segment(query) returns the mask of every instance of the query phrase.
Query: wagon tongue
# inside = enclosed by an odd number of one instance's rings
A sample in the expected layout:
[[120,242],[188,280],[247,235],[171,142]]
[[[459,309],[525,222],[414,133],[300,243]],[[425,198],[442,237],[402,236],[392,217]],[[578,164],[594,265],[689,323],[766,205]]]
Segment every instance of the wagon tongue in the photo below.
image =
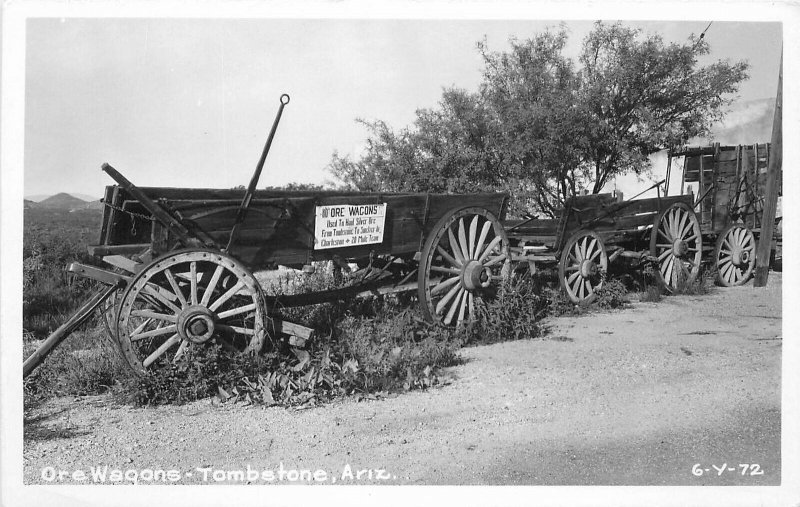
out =
[[234,223],[232,227],[227,245],[224,251],[229,252],[235,239],[238,228],[245,219],[251,200],[259,180],[267,155],[269,151],[281,117],[284,106],[289,103],[290,97],[286,94],[282,94],[280,98],[280,105],[275,119],[255,171],[252,177],[239,209]]

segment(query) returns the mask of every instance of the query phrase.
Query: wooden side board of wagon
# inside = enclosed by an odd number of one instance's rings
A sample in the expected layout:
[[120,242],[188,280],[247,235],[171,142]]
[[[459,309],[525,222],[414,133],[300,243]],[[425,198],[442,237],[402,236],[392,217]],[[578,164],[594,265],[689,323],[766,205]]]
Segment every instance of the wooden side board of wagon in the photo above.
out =
[[[240,217],[241,190],[137,187],[108,164],[103,168],[118,184],[107,188],[100,243],[89,248],[91,253],[107,262],[111,269],[72,264],[71,272],[125,288],[106,300],[108,332],[115,337],[132,368],[140,374],[175,363],[188,349],[214,341],[233,351],[256,352],[280,334],[292,341],[307,340],[313,331],[280,315],[283,308],[379,294],[416,291],[425,318],[444,325],[463,326],[475,312],[477,299],[493,296],[510,271],[511,257],[509,240],[502,223],[508,196],[501,193],[455,195],[398,193],[306,192],[254,191],[245,218]],[[296,294],[271,294],[260,285],[254,272],[287,267],[301,270],[321,261],[330,261],[339,266],[358,265],[344,286]]]

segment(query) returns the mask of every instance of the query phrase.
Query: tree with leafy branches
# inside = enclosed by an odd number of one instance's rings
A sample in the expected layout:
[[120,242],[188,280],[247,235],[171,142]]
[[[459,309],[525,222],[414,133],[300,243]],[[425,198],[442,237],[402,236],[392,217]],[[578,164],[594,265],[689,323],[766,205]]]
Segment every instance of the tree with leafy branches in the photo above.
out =
[[662,37],[622,25],[597,22],[584,40],[577,61],[564,55],[568,34],[563,25],[525,40],[510,39],[508,51],[492,52],[484,40],[476,45],[484,61],[483,78],[477,94],[454,88],[445,89],[438,108],[417,110],[414,124],[396,132],[382,121],[365,122],[370,134],[364,153],[356,160],[334,154],[328,170],[347,187],[360,190],[458,192],[481,190],[508,191],[512,196],[512,214],[529,211],[556,217],[565,200],[585,188],[598,194],[614,177],[629,173],[642,174],[650,169],[649,156],[659,151],[683,145],[691,138],[708,134],[712,125],[723,118],[750,66],[745,62],[718,61],[701,67],[697,60],[711,51],[704,38],[692,36],[684,43],[665,43]]

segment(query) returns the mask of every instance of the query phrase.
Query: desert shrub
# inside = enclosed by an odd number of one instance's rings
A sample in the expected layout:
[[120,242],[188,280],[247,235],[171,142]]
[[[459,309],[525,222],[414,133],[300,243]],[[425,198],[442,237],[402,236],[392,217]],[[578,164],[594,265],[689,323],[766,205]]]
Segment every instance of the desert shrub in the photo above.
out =
[[387,313],[376,319],[348,316],[336,325],[336,335],[315,342],[309,350],[293,348],[288,352],[278,350],[256,356],[227,354],[219,346],[195,347],[169,368],[157,371],[148,376],[129,381],[116,393],[120,399],[139,405],[181,403],[214,396],[224,401],[232,400],[271,405],[276,404],[287,406],[321,402],[343,395],[430,387],[438,382],[437,372],[439,368],[457,363],[460,344],[453,331],[424,323],[411,309],[396,313]]
[[627,295],[628,293],[627,289],[621,280],[614,278],[606,278],[603,282],[602,286],[596,291],[596,298],[593,304],[604,309],[614,309],[623,307],[628,301]]
[[555,317],[566,316],[575,316],[584,314],[586,311],[586,307],[572,302],[564,293],[560,288],[554,288],[550,289],[546,289],[543,294],[547,302],[547,315]]
[[86,247],[97,233],[101,214],[96,211],[79,211],[71,213],[55,210],[26,210],[24,217],[23,252],[23,328],[41,338],[45,337],[62,323],[64,319],[84,302],[95,287],[94,282],[81,278],[71,279],[64,270],[67,264],[74,261],[92,264],[96,262],[87,252]]
[[639,300],[642,302],[660,302],[663,298],[662,289],[656,285],[647,285],[644,289],[640,294]]
[[548,300],[538,293],[536,280],[525,277],[513,279],[508,283],[500,287],[496,297],[484,300],[476,299],[476,306],[475,319],[463,332],[465,342],[469,344],[484,344],[512,340],[534,338],[541,335],[542,331],[540,321],[548,311]]
[[711,264],[701,264],[699,272],[695,279],[690,283],[685,282],[679,283],[673,292],[674,295],[703,295],[711,293],[716,283],[717,271],[716,266]]

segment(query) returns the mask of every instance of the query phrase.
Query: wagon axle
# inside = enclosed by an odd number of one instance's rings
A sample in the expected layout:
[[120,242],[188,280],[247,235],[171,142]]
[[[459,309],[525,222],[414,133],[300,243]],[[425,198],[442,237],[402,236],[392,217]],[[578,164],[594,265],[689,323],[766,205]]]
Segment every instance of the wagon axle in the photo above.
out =
[[200,305],[193,305],[182,310],[177,319],[177,331],[181,338],[197,344],[202,344],[209,340],[213,335],[216,328],[215,323],[217,319],[216,315],[205,307]]
[[486,267],[480,262],[475,260],[471,260],[464,265],[461,275],[461,279],[464,286],[467,290],[472,291],[489,287],[492,282],[491,278],[492,274],[490,268]]

